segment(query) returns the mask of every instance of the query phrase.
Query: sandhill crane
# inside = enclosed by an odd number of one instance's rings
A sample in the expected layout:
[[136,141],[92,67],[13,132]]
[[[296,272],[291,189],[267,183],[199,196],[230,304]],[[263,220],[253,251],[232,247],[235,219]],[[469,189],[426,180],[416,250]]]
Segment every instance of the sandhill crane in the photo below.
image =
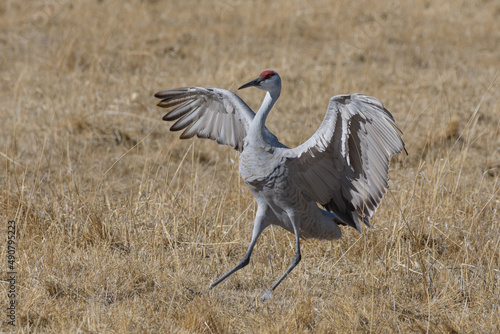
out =
[[300,238],[337,239],[341,237],[340,225],[352,226],[361,232],[361,222],[369,226],[369,219],[376,210],[388,188],[389,158],[406,150],[393,116],[378,99],[363,94],[337,95],[330,99],[325,118],[312,137],[296,148],[289,148],[280,142],[265,126],[266,117],[281,94],[281,78],[275,71],[266,70],[255,79],[238,88],[256,87],[267,92],[256,115],[247,104],[235,94],[225,89],[193,87],[162,90],[154,95],[160,99],[158,106],[166,108],[176,107],[162,118],[166,121],[178,120],[171,126],[170,131],[184,130],[179,138],[186,139],[194,136],[216,140],[220,145],[227,145],[241,152],[239,159],[239,169],[241,176],[255,197],[258,204],[250,244],[243,258],[235,267],[211,284],[211,289],[235,272],[248,264],[257,239],[264,229],[272,224],[280,226],[294,234],[296,251],[287,270],[262,297],[269,298],[272,292],[301,260]]

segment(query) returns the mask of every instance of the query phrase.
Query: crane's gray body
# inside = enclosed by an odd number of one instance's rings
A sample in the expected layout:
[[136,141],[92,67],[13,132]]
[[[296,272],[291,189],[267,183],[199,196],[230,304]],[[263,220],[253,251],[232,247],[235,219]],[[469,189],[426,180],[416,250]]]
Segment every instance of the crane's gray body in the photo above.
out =
[[258,78],[244,85],[239,89],[254,86],[266,91],[264,101],[256,114],[235,94],[224,89],[195,87],[171,89],[159,92],[155,96],[161,99],[157,106],[168,108],[176,107],[162,118],[167,121],[178,120],[171,126],[172,131],[184,130],[180,138],[186,139],[194,136],[216,140],[220,144],[227,145],[241,152],[239,163],[240,174],[256,199],[258,204],[251,241],[246,254],[239,264],[210,286],[215,286],[236,271],[247,265],[258,237],[267,226],[274,224],[282,227],[296,236],[296,252],[288,269],[263,297],[267,297],[300,261],[300,238],[337,239],[342,235],[339,225],[352,226],[361,232],[361,222],[369,226],[369,219],[376,210],[388,188],[389,157],[405,150],[400,131],[391,115],[378,99],[361,94],[339,95],[331,98],[325,117],[319,128],[311,138],[297,148],[287,148],[265,126],[266,117],[281,93],[281,79],[275,71],[264,71]]
[[262,224],[267,226],[271,224],[278,225],[294,234],[293,226],[289,216],[295,217],[299,233],[301,238],[336,239],[341,237],[341,230],[334,221],[335,215],[319,208],[316,202],[309,197],[299,185],[293,183],[297,171],[293,171],[293,167],[286,163],[285,152],[288,148],[270,146],[265,147],[250,145],[245,146],[239,160],[239,170],[243,179],[256,199],[259,207],[267,213],[262,218]]

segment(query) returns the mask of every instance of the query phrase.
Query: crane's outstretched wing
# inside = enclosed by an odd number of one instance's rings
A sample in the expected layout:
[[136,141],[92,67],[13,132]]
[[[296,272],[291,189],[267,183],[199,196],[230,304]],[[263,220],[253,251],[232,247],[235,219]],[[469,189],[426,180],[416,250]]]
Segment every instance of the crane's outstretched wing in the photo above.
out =
[[171,131],[177,131],[185,129],[179,138],[186,139],[195,136],[202,138],[207,138],[215,140],[220,144],[229,146],[239,151],[243,151],[243,140],[246,136],[247,131],[255,115],[248,105],[235,94],[227,90],[216,88],[188,87],[190,88],[182,88],[170,89],[158,92],[154,96],[162,100],[157,105],[164,108],[177,107],[164,116],[162,120],[169,121],[178,120],[170,128]]
[[369,219],[378,207],[388,187],[389,160],[391,156],[406,150],[400,134],[402,134],[389,111],[376,98],[359,94],[334,96],[330,100],[324,120],[313,136],[303,144],[287,152],[287,161],[298,185],[302,188],[304,193],[340,218],[345,223],[361,231],[361,220],[369,227]]

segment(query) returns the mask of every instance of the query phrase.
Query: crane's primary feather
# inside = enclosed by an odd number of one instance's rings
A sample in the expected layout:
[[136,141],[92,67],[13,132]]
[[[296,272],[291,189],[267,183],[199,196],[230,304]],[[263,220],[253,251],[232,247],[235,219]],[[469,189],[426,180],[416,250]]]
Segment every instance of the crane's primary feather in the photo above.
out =
[[243,140],[246,136],[247,130],[255,115],[253,111],[235,94],[227,90],[215,88],[189,87],[164,90],[155,94],[156,97],[162,100],[157,105],[166,108],[177,107],[164,116],[162,120],[169,121],[178,120],[171,127],[172,131],[185,130],[181,135],[182,140],[195,136],[202,138],[207,138],[216,140],[219,144],[227,145],[239,151],[243,151]]
[[361,231],[361,220],[369,227],[369,218],[378,207],[388,187],[389,157],[405,149],[399,130],[391,114],[377,98],[359,94],[333,96],[331,99],[324,120],[313,136],[303,144],[286,152],[287,162],[293,170],[299,185],[307,195],[331,212],[336,214],[343,222]]
[[[157,105],[164,108],[176,107],[164,116],[162,120],[169,121],[177,121],[170,128],[171,131],[177,131],[184,130],[180,137],[182,139],[187,139],[196,136],[200,138],[204,138],[216,140],[218,144],[229,146],[241,152],[243,149],[244,139],[255,114],[248,105],[235,94],[227,90],[216,88],[188,87],[163,90],[154,95],[161,100]],[[273,134],[265,127],[266,135],[275,142],[276,140]]]

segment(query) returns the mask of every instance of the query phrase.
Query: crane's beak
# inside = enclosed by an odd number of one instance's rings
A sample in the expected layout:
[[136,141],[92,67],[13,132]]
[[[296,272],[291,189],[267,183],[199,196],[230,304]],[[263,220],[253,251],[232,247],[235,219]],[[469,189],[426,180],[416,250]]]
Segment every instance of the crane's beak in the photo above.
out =
[[245,84],[238,88],[238,90],[246,88],[255,86],[259,86],[262,80],[259,76],[259,78],[253,80]]

